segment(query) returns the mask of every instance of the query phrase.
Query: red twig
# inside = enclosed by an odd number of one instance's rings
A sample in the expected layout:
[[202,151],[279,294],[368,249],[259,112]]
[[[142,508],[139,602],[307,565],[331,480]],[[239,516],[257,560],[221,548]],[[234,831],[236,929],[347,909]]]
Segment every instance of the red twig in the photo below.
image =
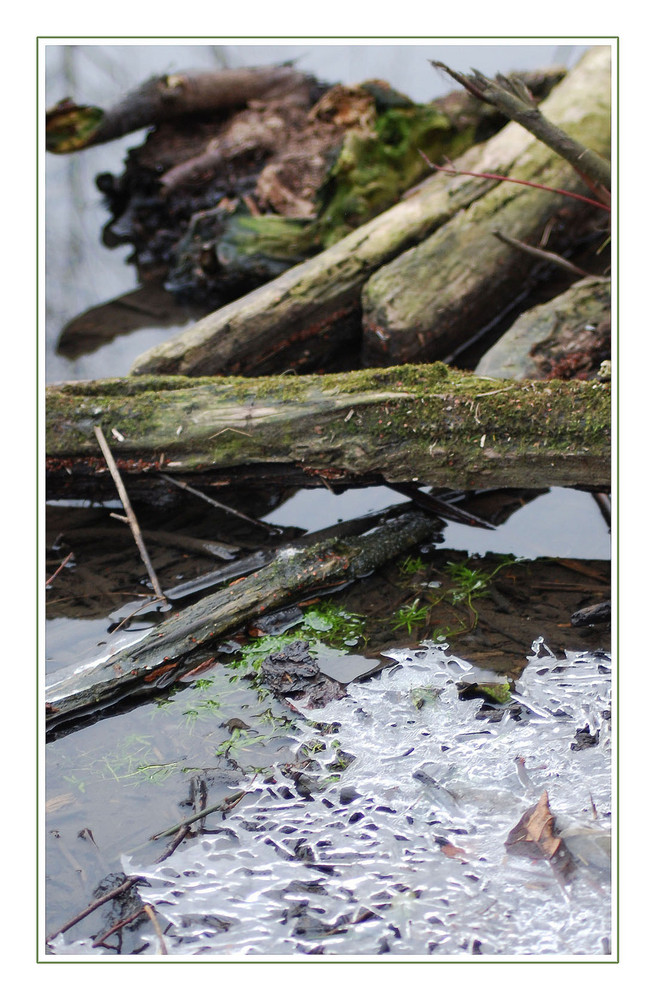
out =
[[573,192],[562,189],[554,188],[537,183],[492,173],[480,173],[461,170],[451,166],[439,166],[433,163],[422,151],[418,150],[425,162],[433,169],[455,175],[471,176],[476,178],[500,181],[505,181],[563,195],[581,201],[610,213],[610,207],[601,202]]

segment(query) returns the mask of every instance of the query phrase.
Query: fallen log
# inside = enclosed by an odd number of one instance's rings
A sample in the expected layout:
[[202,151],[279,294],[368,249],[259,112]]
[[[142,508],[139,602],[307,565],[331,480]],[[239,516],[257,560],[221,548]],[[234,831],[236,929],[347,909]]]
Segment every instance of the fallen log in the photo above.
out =
[[379,525],[365,534],[354,538],[333,538],[304,547],[303,542],[280,549],[273,561],[261,569],[170,617],[135,645],[121,650],[102,662],[59,671],[49,677],[46,687],[46,719],[50,728],[80,715],[85,715],[135,694],[154,693],[171,684],[182,674],[206,657],[208,649],[222,635],[254,617],[311,595],[343,586],[371,573],[377,568],[430,536],[442,523],[430,515],[414,510],[399,512],[393,509],[392,516],[383,516]]
[[[361,291],[368,280],[381,268],[423,240],[499,184],[496,180],[437,174],[420,184],[413,194],[314,257],[295,266],[253,292],[215,311],[177,336],[140,356],[133,366],[132,373],[229,374],[265,374],[292,368],[301,371],[340,355],[347,345],[359,345],[361,336]],[[542,106],[551,119],[569,126],[574,105],[580,118],[597,105],[600,80],[605,73],[589,55],[552,92]],[[511,123],[480,147],[475,147],[456,160],[455,167],[473,172],[506,174],[537,141],[517,123]],[[414,283],[406,292],[412,297],[424,291]],[[592,129],[597,130],[600,123],[596,119]],[[370,332],[376,338],[374,326]]]
[[417,190],[415,195],[362,226],[325,251],[285,271],[279,277],[201,319],[180,334],[147,351],[135,360],[130,374],[177,373],[187,375],[222,374],[268,374],[292,368],[299,371],[339,356],[348,346],[361,344],[361,289],[375,270],[440,226],[495,182],[486,181],[465,184],[463,180],[434,176]]
[[149,79],[108,110],[86,105],[79,105],[65,98],[46,113],[46,149],[53,153],[69,153],[107,142],[147,126],[202,113],[215,113],[245,106],[254,99],[267,100],[311,85],[313,79],[286,65],[279,66],[200,72],[177,72]]
[[[533,140],[507,173],[516,180],[544,185],[555,190],[550,191],[503,182],[419,244],[375,272],[363,290],[363,363],[374,365],[447,359],[464,341],[472,341],[512,304],[523,291],[536,262],[531,256],[495,238],[495,229],[503,236],[529,244],[538,244],[550,227],[549,249],[562,252],[591,222],[603,228],[609,216],[604,207],[593,207],[585,201],[564,197],[561,190],[586,197],[592,193],[568,162],[538,140]],[[544,104],[547,112],[581,143],[603,155],[610,155],[611,134],[609,49],[600,48],[589,51],[578,67]]]
[[320,376],[273,376],[254,378],[145,377],[52,385],[46,389],[46,465],[54,490],[58,475],[69,483],[75,475],[109,477],[92,428],[102,425],[122,474],[167,472],[175,474],[227,470],[236,475],[252,466],[278,473],[290,467],[304,471],[310,484],[358,485],[375,475],[385,482],[412,482],[458,489],[587,485],[606,493],[610,478],[610,385],[595,381],[521,383],[486,379],[436,363]]
[[525,312],[481,359],[476,369],[476,374],[497,378],[521,379],[589,376],[597,371],[602,361],[610,357],[611,309],[611,283],[604,279],[587,278],[577,282],[562,294]]
[[[108,111],[62,102],[46,114],[48,148],[55,152],[72,152],[136,125],[154,124],[141,145],[129,151],[122,175],[102,174],[96,179],[112,217],[102,232],[106,245],[132,244],[132,260],[142,284],[161,282],[179,298],[203,308],[202,315],[236,298],[329,246],[398,201],[402,193],[431,173],[417,149],[433,159],[453,158],[500,129],[506,121],[498,111],[462,91],[428,104],[416,104],[380,80],[367,81],[357,86],[330,86],[286,67],[266,67],[259,70],[230,70],[196,74],[176,73],[149,81]],[[523,82],[541,99],[565,73],[557,69],[523,75]]]

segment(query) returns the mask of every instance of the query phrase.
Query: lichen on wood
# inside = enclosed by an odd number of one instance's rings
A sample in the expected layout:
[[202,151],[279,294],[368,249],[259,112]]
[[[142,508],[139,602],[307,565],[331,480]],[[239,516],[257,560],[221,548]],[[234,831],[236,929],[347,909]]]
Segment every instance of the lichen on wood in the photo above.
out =
[[188,473],[195,471],[288,465],[325,471],[334,481],[352,483],[373,473],[390,482],[419,482],[427,485],[470,489],[497,486],[607,485],[610,474],[610,386],[597,382],[522,382],[489,380],[436,363],[321,376],[272,376],[256,378],[143,377],[51,386],[47,390],[46,448],[48,467],[53,471],[66,464],[72,469],[101,471],[93,429],[94,423],[121,433],[113,448],[119,467],[128,471]]
[[367,575],[429,536],[436,526],[436,518],[418,511],[408,510],[381,519],[381,523],[364,535],[353,538],[332,538],[304,548],[303,543],[281,549],[267,566],[202,599],[191,606],[173,614],[137,644],[122,650],[101,663],[61,671],[50,677],[46,690],[46,717],[49,725],[59,725],[74,715],[87,713],[132,694],[160,691],[193,665],[190,659],[227,632],[256,616],[326,589],[340,586]]
[[[494,231],[530,244],[540,242],[546,232],[551,229],[549,249],[562,249],[595,213],[606,213],[558,193],[502,182],[417,245],[373,273],[363,290],[363,362],[374,365],[443,359],[486,327],[518,297],[535,262],[531,257],[495,239]],[[587,147],[609,156],[611,139],[610,89],[610,53],[603,47],[591,50],[543,104],[547,114]],[[581,194],[588,194],[588,188],[567,162],[538,140],[532,139],[506,172],[511,177]],[[504,131],[493,142],[503,139]]]

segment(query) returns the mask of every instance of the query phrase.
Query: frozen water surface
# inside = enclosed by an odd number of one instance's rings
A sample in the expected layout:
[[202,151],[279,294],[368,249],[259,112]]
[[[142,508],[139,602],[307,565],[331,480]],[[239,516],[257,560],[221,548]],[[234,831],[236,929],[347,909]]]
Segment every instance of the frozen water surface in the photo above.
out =
[[[416,956],[601,956],[609,951],[612,899],[609,831],[611,812],[610,660],[605,653],[570,653],[558,660],[538,639],[511,706],[493,714],[481,712],[482,700],[460,700],[457,684],[485,676],[450,653],[448,647],[429,643],[419,650],[388,650],[393,664],[372,680],[348,686],[348,697],[317,710],[303,710],[299,742],[311,748],[303,783],[278,768],[273,781],[257,777],[235,811],[216,823],[216,832],[198,837],[159,865],[141,868],[138,858],[124,858],[125,873],[147,879],[139,893],[156,908],[170,955],[204,958],[321,955],[411,957]],[[546,790],[557,825],[577,862],[573,877],[566,881],[549,862],[508,854],[504,842],[525,811],[535,805]],[[159,942],[144,924],[145,954],[159,954]],[[54,951],[82,954],[86,943],[78,941]],[[335,723],[333,734],[321,736],[312,723]]]

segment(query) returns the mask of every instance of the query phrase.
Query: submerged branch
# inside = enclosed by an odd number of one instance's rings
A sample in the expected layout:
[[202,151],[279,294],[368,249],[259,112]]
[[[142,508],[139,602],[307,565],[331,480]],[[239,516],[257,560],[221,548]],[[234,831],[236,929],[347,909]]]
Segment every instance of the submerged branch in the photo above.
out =
[[227,632],[263,613],[352,582],[371,573],[377,568],[430,536],[440,522],[434,517],[411,509],[382,519],[378,526],[361,536],[329,539],[303,548],[303,542],[282,548],[267,566],[202,599],[169,618],[133,646],[120,651],[101,663],[59,671],[50,676],[46,692],[46,717],[49,727],[80,715],[86,715],[128,696],[159,692],[192,667],[189,656],[196,656]]

